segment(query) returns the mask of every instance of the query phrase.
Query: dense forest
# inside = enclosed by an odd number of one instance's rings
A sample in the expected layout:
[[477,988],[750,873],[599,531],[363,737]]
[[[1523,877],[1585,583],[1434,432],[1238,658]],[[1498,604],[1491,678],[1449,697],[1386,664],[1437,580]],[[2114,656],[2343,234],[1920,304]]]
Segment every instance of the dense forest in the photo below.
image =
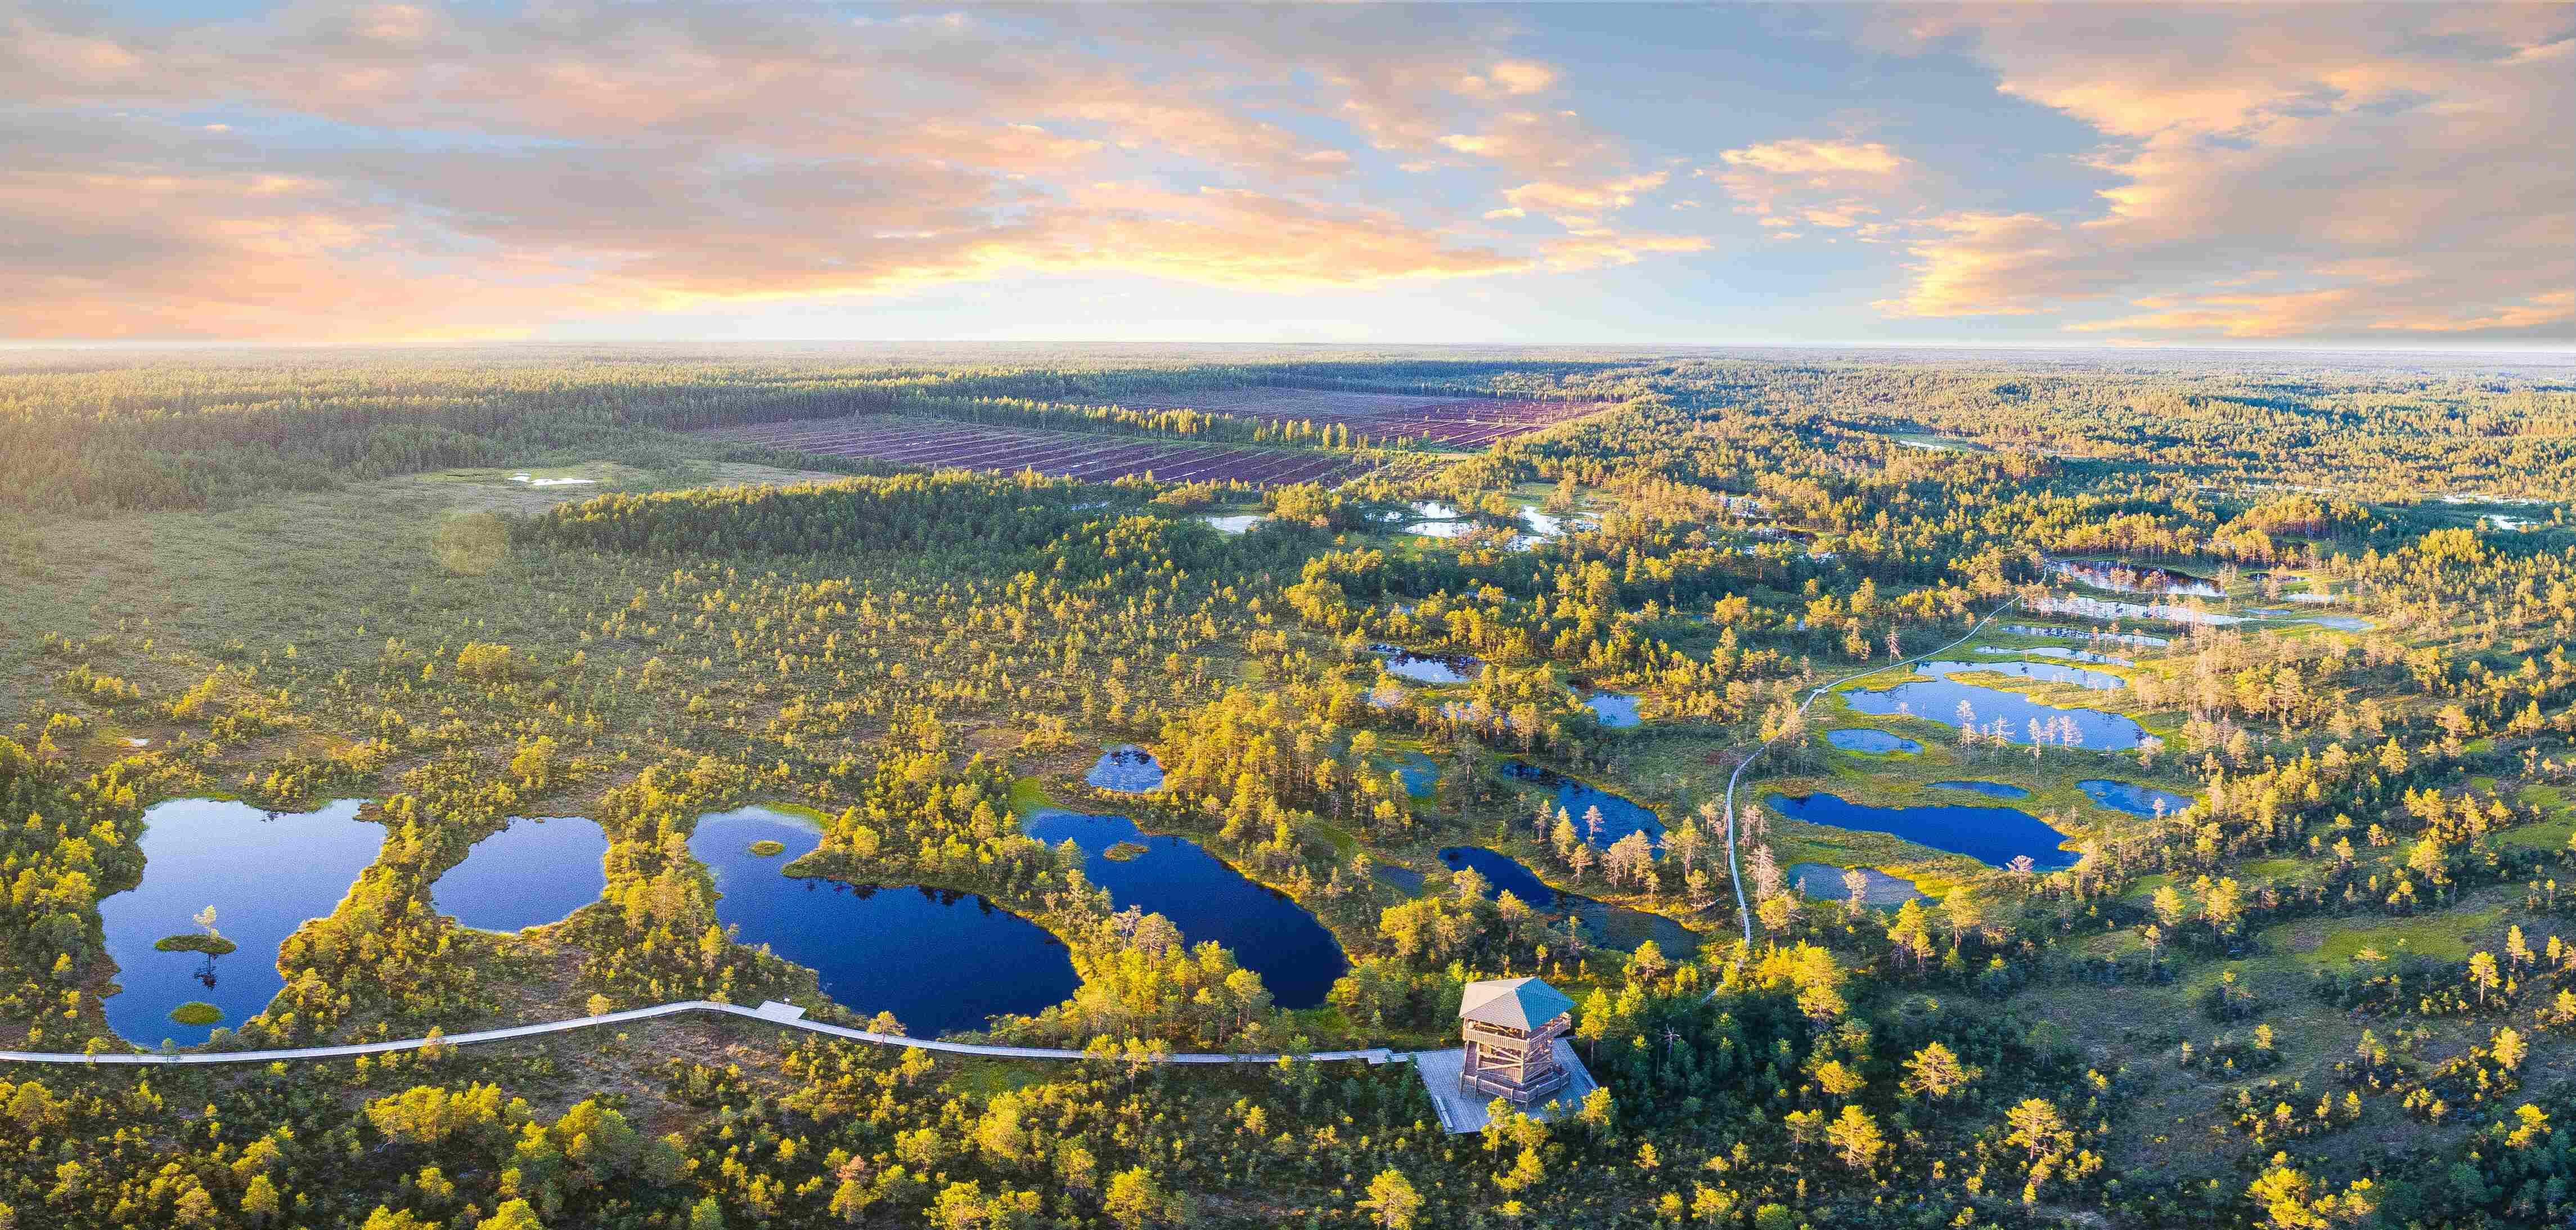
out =
[[[159,948],[276,970],[274,997],[197,1035],[211,1052],[433,1036],[694,999],[794,1002],[815,1019],[900,1032],[908,1022],[752,935],[699,837],[706,816],[763,806],[811,832],[775,871],[819,893],[923,890],[1041,931],[1071,968],[1063,1000],[984,1018],[973,1039],[1086,1052],[1066,1061],[945,1056],[698,1017],[380,1056],[241,1066],[0,1065],[0,1227],[1366,1226],[2530,1226],[2576,1217],[2576,392],[2563,369],[2282,357],[829,349],[15,356],[0,372],[0,1047],[74,1055],[180,1046],[108,1024],[147,976],[109,921],[160,865],[154,817],[173,800],[231,800],[283,817],[354,799],[374,856],[271,950],[175,919]],[[796,453],[688,432],[862,412],[905,423],[997,422],[1077,435],[1264,443],[1408,461],[1330,489],[978,474]],[[1536,974],[1574,999],[1572,1046],[1599,1088],[1570,1106],[1452,1135],[1410,1065],[1308,1060],[1318,1050],[1452,1047],[1469,982]],[[1283,996],[1270,957],[1126,901],[1122,864],[1173,844],[1315,923],[1343,958],[1311,1004]],[[527,816],[595,821],[604,889],[560,920],[510,931],[468,926],[440,890]],[[1242,390],[1567,406],[1571,416],[1480,448],[1226,412]],[[1973,787],[2046,836],[2027,850],[1799,808],[1949,813]],[[1036,834],[1062,810],[1132,820],[1137,838],[1097,853]],[[1161,774],[1136,794],[1087,773],[1132,744]],[[1179,1051],[1282,1054],[1259,1065],[1165,1065]],[[1457,857],[1466,848],[1529,873],[1505,884]]]

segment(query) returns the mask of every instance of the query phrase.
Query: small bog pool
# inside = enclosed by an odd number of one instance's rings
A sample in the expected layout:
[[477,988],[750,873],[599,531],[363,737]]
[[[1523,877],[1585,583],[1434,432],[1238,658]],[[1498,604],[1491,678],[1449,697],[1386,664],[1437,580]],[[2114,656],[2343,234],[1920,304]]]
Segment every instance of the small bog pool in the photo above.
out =
[[[816,970],[823,993],[856,1013],[891,1011],[910,1032],[923,1036],[983,1028],[994,1014],[1032,1015],[1069,997],[1078,984],[1068,949],[1046,930],[975,895],[907,886],[879,888],[784,874],[785,866],[816,848],[820,837],[812,822],[791,813],[753,807],[701,816],[689,841],[690,853],[714,875],[719,922],[738,929],[742,943],[768,945],[777,956]],[[751,853],[752,842],[781,842],[785,852],[767,857]]]
[[[1848,869],[1821,863],[1801,862],[1786,868],[1791,883],[1811,899],[1843,901],[1851,897],[1849,886],[1843,881]],[[1856,868],[1863,880],[1861,898],[1864,904],[1875,906],[1894,906],[1921,895],[1913,881],[1871,868]]]
[[2193,801],[2190,797],[2138,784],[2105,779],[2090,779],[2077,782],[2078,788],[2099,806],[2141,816],[2171,815],[2191,806]]
[[[1145,835],[1127,818],[1048,809],[1031,815],[1023,826],[1026,835],[1052,846],[1071,839],[1085,853],[1085,875],[1121,908],[1132,906],[1169,918],[1189,945],[1212,940],[1232,950],[1241,966],[1258,973],[1278,1006],[1293,1010],[1321,1005],[1334,982],[1348,969],[1347,960],[1329,930],[1291,898],[1251,880],[1191,840],[1171,835]],[[1144,846],[1145,854],[1113,860],[1105,852],[1122,842]]]
[[1825,738],[1830,745],[1841,750],[1869,754],[1920,753],[1924,747],[1919,742],[1898,736],[1886,731],[1872,728],[1850,728],[1827,731]]
[[[119,991],[103,1001],[108,1025],[127,1041],[150,1047],[166,1038],[187,1046],[204,1043],[216,1026],[234,1028],[263,1011],[286,983],[276,968],[280,945],[309,919],[330,915],[383,845],[384,827],[357,819],[361,800],[340,800],[308,813],[272,813],[241,802],[188,797],[147,808],[139,844],[146,861],[140,885],[98,902],[107,950],[118,966]],[[204,934],[196,918],[211,907],[213,930],[236,948],[222,957],[155,947],[165,937]],[[214,1005],[223,1017],[212,1025],[186,1026],[170,1019],[169,1012],[193,1000]]]
[[513,818],[506,828],[475,843],[464,860],[441,875],[431,888],[435,905],[463,925],[483,930],[512,931],[555,922],[599,898],[605,889],[604,859],[610,844],[597,822],[581,817],[537,818]]
[[1944,678],[1909,681],[1888,689],[1847,691],[1839,695],[1854,712],[1875,716],[1904,715],[1957,725],[1970,721],[1982,731],[1999,731],[2008,743],[2027,745],[2035,741],[2100,750],[2135,748],[2145,733],[2141,725],[2124,715],[2100,710],[2060,708],[2041,704],[2019,693]]
[[1407,794],[1417,798],[1428,797],[1435,791],[1440,767],[1430,756],[1420,752],[1409,751],[1392,759],[1390,770],[1400,779]]
[[1419,683],[1442,685],[1472,682],[1483,669],[1483,660],[1464,654],[1426,654],[1390,645],[1375,645],[1371,650],[1387,659],[1387,673]]
[[[1557,807],[1571,820],[1578,833],[1595,846],[1605,849],[1630,833],[1642,832],[1659,851],[1665,830],[1653,812],[1642,805],[1550,770],[1518,760],[1505,760],[1500,771],[1510,779],[1529,782],[1553,791]],[[1597,830],[1591,826],[1588,815],[1597,808],[1600,820]]]
[[1505,891],[1539,911],[1571,913],[1599,944],[1629,952],[1651,939],[1667,956],[1685,956],[1697,951],[1701,943],[1698,935],[1674,920],[1659,914],[1606,903],[1572,893],[1559,893],[1517,860],[1485,847],[1451,847],[1438,850],[1438,858],[1453,871],[1473,870],[1486,881],[1485,896],[1497,900]]
[[1641,725],[1640,700],[1636,696],[1612,692],[1595,692],[1583,700],[1584,706],[1592,712],[1600,725],[1607,728],[1632,728]]
[[1936,849],[1962,854],[1992,866],[2005,867],[2017,856],[2028,856],[2038,870],[2057,870],[2075,865],[2076,855],[2059,847],[2067,836],[2030,814],[2011,808],[1943,805],[1939,806],[1883,807],[1853,803],[1835,795],[1822,793],[1798,798],[1772,793],[1764,802],[1791,820],[1855,830],[1886,833]]
[[1130,743],[1104,752],[1085,777],[1086,782],[1096,788],[1120,793],[1143,794],[1162,789],[1166,773],[1151,752]]

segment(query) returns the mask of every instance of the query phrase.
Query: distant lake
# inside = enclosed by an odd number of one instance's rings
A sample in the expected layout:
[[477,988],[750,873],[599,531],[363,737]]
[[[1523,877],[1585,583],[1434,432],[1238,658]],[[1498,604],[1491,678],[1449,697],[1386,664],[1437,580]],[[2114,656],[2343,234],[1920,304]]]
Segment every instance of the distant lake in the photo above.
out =
[[1418,683],[1473,683],[1484,668],[1484,661],[1462,652],[1415,652],[1396,645],[1370,645],[1367,650],[1386,660],[1386,673]]
[[2166,569],[2108,560],[2049,560],[2045,565],[2051,572],[2100,588],[2117,591],[2220,598],[2225,595],[2214,583]]
[[431,889],[437,907],[468,927],[496,931],[512,931],[552,923],[599,899],[607,887],[603,861],[610,844],[598,823],[584,817],[540,818],[513,817],[507,828],[474,844],[464,860],[441,875]]
[[1882,690],[1856,690],[1839,693],[1853,711],[1874,716],[1908,715],[1957,726],[1959,707],[1964,701],[1981,731],[2002,718],[2007,741],[2026,745],[2032,742],[2029,724],[2035,721],[2047,726],[2066,720],[2082,735],[2082,748],[2115,750],[2135,747],[2145,733],[2141,725],[2124,715],[2100,710],[2044,706],[2019,693],[1945,678],[1913,680]]
[[1387,658],[1387,672],[1419,683],[1432,684],[1459,684],[1473,681],[1485,666],[1482,660],[1467,654],[1426,654],[1391,645],[1370,646],[1371,651]]
[[1601,726],[1609,728],[1632,728],[1641,725],[1640,700],[1636,696],[1613,692],[1595,692],[1581,701],[1595,716]]
[[[1258,973],[1280,1007],[1298,1009],[1318,1006],[1349,964],[1330,931],[1290,897],[1252,881],[1196,843],[1174,835],[1146,835],[1127,818],[1048,809],[1031,815],[1022,826],[1027,835],[1054,847],[1069,839],[1085,852],[1085,876],[1110,893],[1116,908],[1132,906],[1168,917],[1190,945],[1212,940],[1232,950],[1241,965]],[[1128,859],[1109,859],[1104,852],[1120,841],[1143,845],[1147,852]]]
[[1087,783],[1097,788],[1121,793],[1142,794],[1162,789],[1166,774],[1151,752],[1132,744],[1124,744],[1102,754],[1085,778]]
[[1947,805],[1932,806],[1882,807],[1849,802],[1836,795],[1823,793],[1797,798],[1774,793],[1764,802],[1791,820],[1855,830],[1886,833],[1937,849],[1966,855],[1992,866],[2006,867],[2015,856],[2028,855],[2040,871],[2072,867],[2077,860],[2075,853],[2059,848],[2067,836],[2027,812],[2008,808]]
[[[978,896],[918,887],[875,887],[784,875],[786,865],[817,848],[820,836],[811,821],[791,813],[752,807],[700,817],[688,848],[716,879],[718,919],[749,944],[766,944],[780,957],[816,970],[824,995],[863,1016],[891,1010],[909,1032],[922,1036],[984,1028],[992,1014],[1032,1015],[1069,997],[1078,984],[1067,947],[1045,929]],[[749,853],[751,843],[778,840],[787,850],[769,858]]]
[[[1554,791],[1555,805],[1566,813],[1580,835],[1603,850],[1631,832],[1643,832],[1659,850],[1665,830],[1650,809],[1617,795],[1597,789],[1581,781],[1523,761],[1506,760],[1500,770],[1508,778],[1529,782]],[[1586,813],[1597,806],[1604,822],[1598,836],[1588,832]]]
[[2158,814],[2157,804],[2163,803],[2163,814],[2171,815],[2191,806],[2194,800],[2186,796],[2138,784],[2105,779],[2090,779],[2077,782],[2079,789],[2100,806],[2142,816],[2154,816]]
[[[101,899],[99,906],[108,954],[118,963],[120,991],[104,999],[107,1023],[120,1037],[148,1048],[168,1038],[186,1046],[205,1042],[215,1026],[180,1026],[167,1015],[187,1001],[207,1001],[223,1011],[220,1027],[234,1028],[263,1011],[286,983],[276,968],[279,946],[307,920],[331,914],[382,848],[384,827],[356,819],[361,800],[340,800],[308,813],[274,813],[240,802],[192,798],[170,800],[146,809],[140,847],[147,861],[139,887]],[[210,904],[217,909],[215,929],[238,949],[220,958],[154,949],[155,941],[174,935],[199,933],[192,917]]]

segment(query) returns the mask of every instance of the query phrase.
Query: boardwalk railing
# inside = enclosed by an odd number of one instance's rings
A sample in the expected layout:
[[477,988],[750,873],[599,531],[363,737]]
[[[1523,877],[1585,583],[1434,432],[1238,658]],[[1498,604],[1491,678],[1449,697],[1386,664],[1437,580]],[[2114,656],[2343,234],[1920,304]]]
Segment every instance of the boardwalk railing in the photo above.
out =
[[[337,1058],[423,1049],[430,1046],[467,1045],[584,1029],[696,1012],[726,1014],[864,1043],[955,1054],[1039,1060],[1077,1060],[1096,1057],[1079,1050],[959,1043],[864,1031],[806,1019],[802,1007],[771,1000],[755,1008],[697,999],[565,1020],[442,1036],[342,1045],[249,1051],[185,1053],[76,1053],[0,1051],[0,1062],[143,1066],[230,1064]],[[1154,1056],[1152,1062],[1183,1064],[1276,1063],[1282,1054],[1183,1053]],[[1412,1056],[1382,1047],[1309,1053],[1298,1057],[1314,1061],[1362,1061],[1372,1064],[1409,1061]]]

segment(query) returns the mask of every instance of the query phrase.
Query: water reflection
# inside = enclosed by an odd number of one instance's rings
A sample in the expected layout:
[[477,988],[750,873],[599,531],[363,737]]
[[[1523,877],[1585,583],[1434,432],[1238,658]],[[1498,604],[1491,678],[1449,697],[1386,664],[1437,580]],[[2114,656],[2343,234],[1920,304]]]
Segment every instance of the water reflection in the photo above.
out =
[[1825,736],[1829,745],[1841,750],[1869,754],[1920,753],[1924,747],[1919,742],[1873,728],[1848,728],[1828,731]]
[[1792,820],[1853,830],[1886,833],[1936,849],[1962,854],[1993,866],[2008,866],[2015,857],[2028,856],[2039,871],[2072,867],[2077,856],[2059,847],[2066,835],[2025,812],[2010,808],[1959,806],[1880,807],[1850,802],[1830,793],[1796,798],[1772,793],[1764,802]]
[[[1032,1015],[1069,997],[1078,984],[1067,947],[1044,929],[973,894],[913,887],[878,888],[783,874],[787,865],[816,848],[820,837],[811,821],[791,813],[752,807],[702,816],[689,841],[690,853],[712,873],[718,893],[717,917],[746,943],[767,946],[781,958],[815,969],[824,995],[862,1015],[891,1010],[910,1032],[925,1035],[983,1028],[994,1014]],[[751,844],[766,840],[784,844],[783,855],[765,857],[751,853]]]
[[437,906],[465,926],[493,931],[514,931],[557,921],[599,898],[607,886],[603,862],[610,844],[598,824],[584,817],[532,818],[512,818],[507,828],[474,844],[464,860],[441,875],[431,888]]
[[[138,887],[101,899],[99,909],[107,951],[117,964],[119,991],[104,1000],[107,1023],[120,1037],[147,1046],[167,1038],[188,1046],[206,1041],[216,1025],[184,1026],[169,1019],[170,1011],[190,1001],[208,1002],[222,1012],[221,1026],[234,1027],[263,1011],[285,984],[276,967],[279,946],[309,919],[329,915],[382,847],[384,828],[357,818],[361,800],[340,800],[308,813],[272,813],[241,802],[193,798],[171,800],[146,809],[139,846],[147,861]],[[207,929],[195,920],[212,906],[211,929],[236,947],[224,957],[155,948],[164,937],[204,935]]]
[[[1553,791],[1556,806],[1568,816],[1579,834],[1596,847],[1605,849],[1630,833],[1643,832],[1658,849],[1665,830],[1649,808],[1550,770],[1518,760],[1506,760],[1500,768],[1505,777],[1532,783]],[[1600,814],[1597,828],[1588,817],[1596,808]]]
[[[1260,974],[1278,1006],[1299,1010],[1321,1004],[1334,981],[1347,970],[1347,960],[1329,931],[1290,897],[1252,881],[1192,841],[1171,835],[1145,835],[1127,818],[1049,809],[1030,816],[1023,826],[1028,836],[1053,846],[1072,839],[1085,855],[1085,876],[1109,892],[1118,908],[1134,907],[1169,918],[1189,944],[1213,941],[1233,951],[1240,964]],[[1128,858],[1109,858],[1106,852],[1122,842],[1144,847],[1144,852]]]
[[2077,782],[2079,789],[2099,806],[2141,816],[2171,815],[2191,806],[2193,801],[2190,797],[2138,784],[2105,779],[2090,779]]

